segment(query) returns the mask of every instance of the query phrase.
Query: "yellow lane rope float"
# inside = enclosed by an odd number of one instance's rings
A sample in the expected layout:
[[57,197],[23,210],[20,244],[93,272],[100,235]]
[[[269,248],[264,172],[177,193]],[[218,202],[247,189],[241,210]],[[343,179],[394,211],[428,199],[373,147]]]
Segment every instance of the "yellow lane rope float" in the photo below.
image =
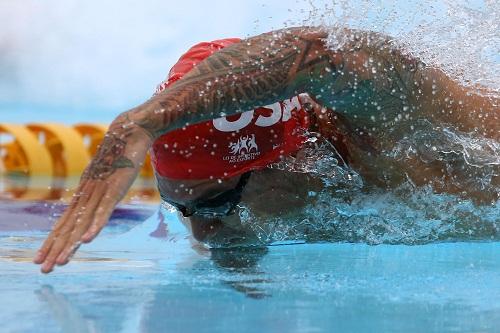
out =
[[90,155],[92,156],[96,153],[98,146],[103,139],[108,127],[107,125],[101,124],[80,123],[73,126],[74,129],[83,137],[84,143]]
[[[81,123],[71,126],[55,123],[34,123],[26,125],[0,123],[0,197],[9,197],[26,200],[52,200],[69,197],[73,194],[70,189],[77,185],[79,177],[97,150],[109,126],[103,124]],[[158,200],[158,195],[151,184],[153,172],[148,155],[140,173],[141,179],[127,195],[128,200]]]
[[[6,198],[10,197],[21,198],[27,200],[36,200],[45,198],[50,196],[50,187],[52,183],[51,179],[53,174],[53,165],[50,154],[44,145],[40,144],[35,134],[22,125],[6,124],[0,124],[0,176],[7,175],[16,180],[16,185],[7,192],[1,194]],[[2,181],[0,184],[4,192],[6,184]]]
[[70,127],[55,123],[43,124],[36,123],[34,124],[28,124],[26,127],[36,134],[40,142],[45,145],[52,158],[54,170],[53,177],[71,177],[80,175],[88,164],[90,160],[90,155],[85,147],[82,136],[74,129]]
[[[102,124],[81,123],[71,126],[55,123],[34,123],[29,125],[5,124],[0,124],[0,134],[9,139],[5,142],[0,142],[0,174],[20,174],[28,176],[41,176],[62,178],[80,176],[92,157],[95,153],[109,126]],[[153,178],[153,172],[148,154],[140,175],[145,178]]]
[[3,168],[3,172],[9,174],[18,174],[32,176],[53,176],[53,163],[49,152],[44,145],[39,142],[35,134],[22,125],[6,124],[0,124],[0,134],[7,135],[11,138],[5,143],[0,142],[0,151]]

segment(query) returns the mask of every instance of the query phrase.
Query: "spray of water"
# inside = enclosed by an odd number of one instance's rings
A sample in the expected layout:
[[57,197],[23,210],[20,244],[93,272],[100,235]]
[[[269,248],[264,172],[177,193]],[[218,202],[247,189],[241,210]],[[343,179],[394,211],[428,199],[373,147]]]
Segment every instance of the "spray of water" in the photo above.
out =
[[334,187],[338,190],[343,187],[347,187],[351,189],[361,189],[363,185],[362,179],[358,173],[349,167],[335,147],[331,143],[312,132],[304,133],[307,138],[300,155],[296,156],[285,156],[279,161],[268,166],[268,168],[291,172],[308,174],[320,178],[326,187],[330,188]]
[[[251,227],[262,244],[303,241],[340,241],[365,242],[373,244],[388,243],[416,244],[437,241],[500,240],[500,203],[498,199],[500,192],[500,145],[497,141],[462,132],[446,124],[433,124],[421,119],[412,127],[413,131],[396,143],[393,150],[385,152],[387,157],[404,163],[417,157],[424,163],[440,165],[448,177],[446,181],[458,183],[472,192],[488,194],[493,199],[482,205],[458,195],[437,193],[431,186],[417,187],[409,180],[391,191],[372,188],[364,184],[358,174],[344,165],[339,154],[325,143],[311,136],[303,156],[286,158],[270,167],[319,177],[325,184],[325,190],[298,215],[259,218],[243,205],[239,215],[243,224]],[[332,0],[309,2],[311,10],[301,22],[288,22],[289,25],[319,25],[331,30],[327,43],[331,49],[341,49],[351,38],[343,32],[345,27],[373,31],[394,37],[393,42],[412,56],[420,59],[428,66],[440,68],[457,81],[484,94],[500,96],[500,1],[479,1],[472,3],[461,1],[421,1],[417,3],[406,1],[365,0],[357,1]]]
[[[341,48],[349,37],[341,33],[345,27],[378,32],[394,37],[394,41],[404,47],[408,52],[424,61],[427,65],[438,67],[463,84],[497,96],[500,92],[500,2],[493,0],[476,1],[428,0],[415,1],[401,0],[390,1],[386,0],[360,0],[356,1],[336,0],[327,1],[308,1],[312,10],[303,14],[303,21],[288,21],[287,25],[304,25],[323,26],[332,31],[327,42],[332,49]],[[487,87],[486,91],[480,87]]]

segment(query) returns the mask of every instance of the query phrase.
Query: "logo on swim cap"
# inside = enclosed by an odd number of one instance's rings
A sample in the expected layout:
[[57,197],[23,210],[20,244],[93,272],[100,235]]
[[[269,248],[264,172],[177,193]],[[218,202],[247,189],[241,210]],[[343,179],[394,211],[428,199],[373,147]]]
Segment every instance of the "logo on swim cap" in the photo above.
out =
[[[290,119],[293,111],[297,111],[302,108],[298,96],[293,97],[293,98],[262,107],[261,109],[267,109],[271,111],[271,114],[267,116],[260,114],[255,121],[255,125],[259,127],[269,127],[274,125],[281,121],[285,122]],[[213,120],[213,126],[218,130],[222,132],[232,132],[241,130],[250,125],[254,117],[254,112],[257,110],[252,110],[241,113],[238,119],[233,121],[228,120],[226,117],[217,118]]]
[[250,135],[242,136],[235,142],[230,142],[228,146],[229,151],[232,155],[226,156],[223,158],[231,163],[235,163],[242,162],[255,159],[260,155],[259,149],[256,143],[255,134]]

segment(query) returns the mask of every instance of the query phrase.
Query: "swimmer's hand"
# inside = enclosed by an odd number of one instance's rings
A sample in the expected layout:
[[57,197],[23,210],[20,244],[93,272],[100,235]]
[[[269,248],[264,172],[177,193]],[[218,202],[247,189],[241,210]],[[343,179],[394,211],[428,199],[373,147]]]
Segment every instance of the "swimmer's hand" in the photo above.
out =
[[152,138],[144,130],[128,120],[127,115],[123,114],[114,121],[106,135],[96,155],[84,173],[69,206],[55,225],[34,259],[35,264],[41,264],[41,272],[46,273],[51,272],[55,265],[66,265],[81,243],[88,243],[94,239],[107,222],[114,208],[127,192],[142,166],[147,151],[152,143]]

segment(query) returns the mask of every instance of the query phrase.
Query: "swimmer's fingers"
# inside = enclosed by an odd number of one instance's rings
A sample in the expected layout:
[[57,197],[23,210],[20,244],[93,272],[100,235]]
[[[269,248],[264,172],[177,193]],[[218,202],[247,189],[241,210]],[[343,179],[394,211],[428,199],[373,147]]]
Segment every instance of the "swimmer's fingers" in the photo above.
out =
[[56,240],[66,233],[71,231],[73,228],[70,217],[76,215],[76,211],[79,204],[86,202],[87,199],[81,194],[88,188],[88,184],[81,184],[75,194],[70,204],[62,215],[53,227],[49,235],[41,247],[38,251],[33,261],[37,264],[42,264],[51,250],[53,245]]
[[91,225],[85,233],[81,238],[82,242],[87,243],[91,242],[99,233],[108,222],[113,210],[115,206],[114,202],[110,203],[107,203],[105,207],[101,207],[99,215],[95,217]]
[[49,235],[49,236],[44,242],[41,248],[38,250],[36,255],[33,261],[35,264],[39,264],[43,263],[46,257],[52,246],[54,239],[53,235]]
[[59,229],[56,229],[51,233],[39,252],[39,256],[35,259],[35,263],[42,264],[41,270],[43,273],[47,273],[51,272],[55,264],[55,260],[59,254],[66,245],[71,234],[73,234],[74,226],[72,222],[70,216],[72,211],[68,211],[60,220],[59,222],[64,223],[63,227]]
[[82,219],[86,223],[80,223],[73,232],[70,239],[66,243],[66,245],[59,254],[56,259],[56,264],[61,265],[66,265],[79,247],[81,243],[89,243],[94,239],[107,223],[115,207],[126,192],[129,186],[124,186],[123,177],[127,177],[128,172],[119,172],[120,176],[114,177],[108,181],[98,182],[91,199],[87,203],[87,210],[89,214]]
[[[113,128],[106,136],[107,140],[101,144],[100,151],[86,170],[77,191],[77,196],[73,198],[70,205],[55,226],[35,258],[34,262],[42,265],[41,270],[45,273],[50,272],[56,263],[65,264],[78,247],[84,235],[83,240],[88,241],[93,239],[106,223],[115,206],[123,197],[132,184],[137,175],[148,150],[152,143],[152,136],[139,127],[123,125],[123,119],[119,117],[114,123]],[[126,148],[118,154],[113,147],[122,147]],[[125,116],[127,124],[131,121]]]
[[76,249],[75,244],[77,244],[82,235],[88,228],[91,223],[94,213],[95,204],[91,198],[94,199],[96,195],[96,183],[88,181],[81,185],[82,190],[77,192],[78,193],[73,199],[70,205],[63,215],[57,223],[35,259],[35,263],[42,264],[41,271],[45,274],[51,272],[56,264],[59,257],[64,250],[70,247],[73,248],[73,253]]
[[55,264],[59,265],[63,265],[67,264],[80,246],[81,244],[82,243],[77,240],[72,240],[74,241],[67,242],[65,247],[57,257],[55,261]]
[[[66,239],[65,245],[63,249],[59,253],[55,253],[56,257],[55,263],[58,265],[64,265],[68,263],[70,259],[74,254],[79,247],[82,241],[82,235],[88,230],[94,219],[96,219],[99,214],[99,209],[97,208],[102,198],[98,193],[93,195],[91,199],[86,203],[85,210],[85,214],[84,214],[77,218],[77,222],[75,226],[68,239]],[[95,186],[98,190],[99,185]]]
[[99,233],[107,223],[114,209],[119,202],[126,194],[137,174],[138,170],[122,170],[116,173],[112,179],[108,182],[108,186],[104,189],[103,194],[96,207],[96,214],[89,228],[82,236],[82,242],[87,243],[92,241]]

